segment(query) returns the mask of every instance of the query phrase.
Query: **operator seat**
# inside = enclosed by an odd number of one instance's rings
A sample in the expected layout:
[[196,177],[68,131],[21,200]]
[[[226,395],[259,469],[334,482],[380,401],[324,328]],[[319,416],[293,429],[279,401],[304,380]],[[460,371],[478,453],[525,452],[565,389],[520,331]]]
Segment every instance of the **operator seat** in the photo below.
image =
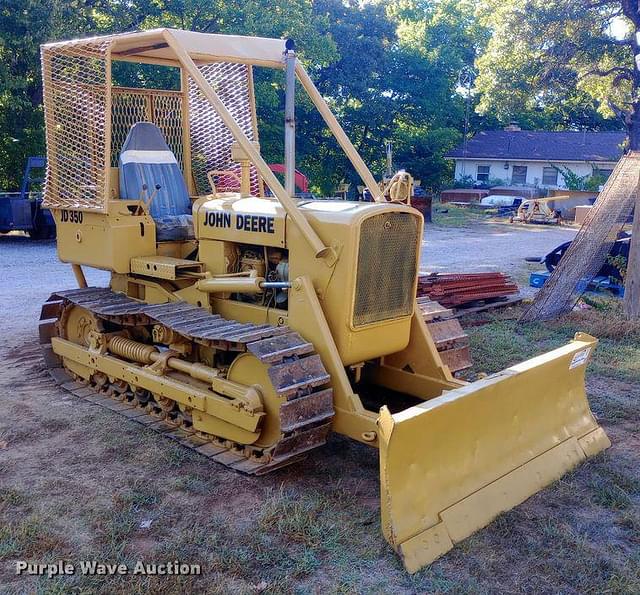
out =
[[159,128],[151,122],[138,122],[132,126],[122,147],[119,159],[119,175],[120,195],[121,199],[150,201],[149,211],[156,225],[156,241],[171,241],[192,239],[194,235],[191,203],[186,185],[175,156],[168,146]]

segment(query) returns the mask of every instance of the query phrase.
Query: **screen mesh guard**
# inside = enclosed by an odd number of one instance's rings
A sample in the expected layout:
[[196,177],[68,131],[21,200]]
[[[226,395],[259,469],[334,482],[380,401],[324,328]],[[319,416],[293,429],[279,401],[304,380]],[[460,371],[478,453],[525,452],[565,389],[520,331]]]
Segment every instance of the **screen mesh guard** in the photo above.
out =
[[109,92],[109,53],[111,38],[105,38],[74,43],[54,47],[43,46],[42,57],[46,134],[48,159],[44,201],[45,206],[52,208],[69,208],[102,211],[104,207],[105,176],[107,159],[106,140],[108,129],[106,117]]
[[353,326],[357,327],[412,315],[414,306],[420,226],[420,217],[407,212],[388,212],[370,217],[361,223],[353,319]]

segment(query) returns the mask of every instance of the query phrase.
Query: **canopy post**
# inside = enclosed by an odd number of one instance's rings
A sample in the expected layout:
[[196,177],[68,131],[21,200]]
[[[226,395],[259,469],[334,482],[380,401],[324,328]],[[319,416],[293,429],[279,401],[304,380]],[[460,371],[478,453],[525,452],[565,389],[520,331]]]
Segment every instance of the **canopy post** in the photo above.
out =
[[342,128],[317,89],[303,66],[298,62],[296,65],[296,72],[299,80],[331,131],[361,178],[364,183],[368,188],[376,202],[385,202],[379,187],[373,176]]
[[333,248],[324,244],[307,220],[300,212],[294,200],[280,183],[260,154],[235,121],[217,94],[206,80],[188,53],[173,36],[171,32],[167,30],[164,34],[166,41],[174,52],[178,60],[194,81],[204,96],[216,111],[235,139],[254,164],[269,187],[311,246],[316,258],[323,258],[328,266],[333,266],[337,260],[337,254]]

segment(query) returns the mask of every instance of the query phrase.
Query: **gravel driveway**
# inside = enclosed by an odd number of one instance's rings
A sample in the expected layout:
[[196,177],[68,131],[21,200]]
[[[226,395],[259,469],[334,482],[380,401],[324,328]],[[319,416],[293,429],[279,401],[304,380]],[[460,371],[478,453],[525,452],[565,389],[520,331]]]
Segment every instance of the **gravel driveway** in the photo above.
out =
[[545,255],[559,245],[574,238],[577,229],[568,227],[519,225],[515,224],[488,222],[477,222],[467,227],[453,228],[430,225],[426,226],[422,247],[421,270],[425,272],[470,272],[499,271],[509,274],[520,287],[522,294],[527,297],[534,294],[536,290],[528,286],[529,272],[537,270],[545,270],[544,265],[524,262],[525,257]]
[[[58,260],[55,240],[34,241],[25,236],[13,235],[0,235],[0,309],[4,334],[3,342],[9,347],[17,346],[25,343],[25,337],[37,336],[38,321],[42,304],[56,290],[75,288],[77,285],[70,265],[62,263]],[[109,273],[86,268],[85,272],[89,285],[107,285],[109,281]]]

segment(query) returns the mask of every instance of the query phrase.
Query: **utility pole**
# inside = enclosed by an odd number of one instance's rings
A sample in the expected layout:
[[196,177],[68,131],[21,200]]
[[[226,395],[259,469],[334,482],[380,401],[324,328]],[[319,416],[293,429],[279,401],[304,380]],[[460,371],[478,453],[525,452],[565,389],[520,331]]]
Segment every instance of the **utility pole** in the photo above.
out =
[[466,164],[467,146],[469,125],[471,94],[471,90],[476,74],[474,70],[469,66],[465,66],[459,75],[458,86],[465,89],[465,112],[463,138],[463,157],[461,167],[461,172],[463,178],[466,172]]

